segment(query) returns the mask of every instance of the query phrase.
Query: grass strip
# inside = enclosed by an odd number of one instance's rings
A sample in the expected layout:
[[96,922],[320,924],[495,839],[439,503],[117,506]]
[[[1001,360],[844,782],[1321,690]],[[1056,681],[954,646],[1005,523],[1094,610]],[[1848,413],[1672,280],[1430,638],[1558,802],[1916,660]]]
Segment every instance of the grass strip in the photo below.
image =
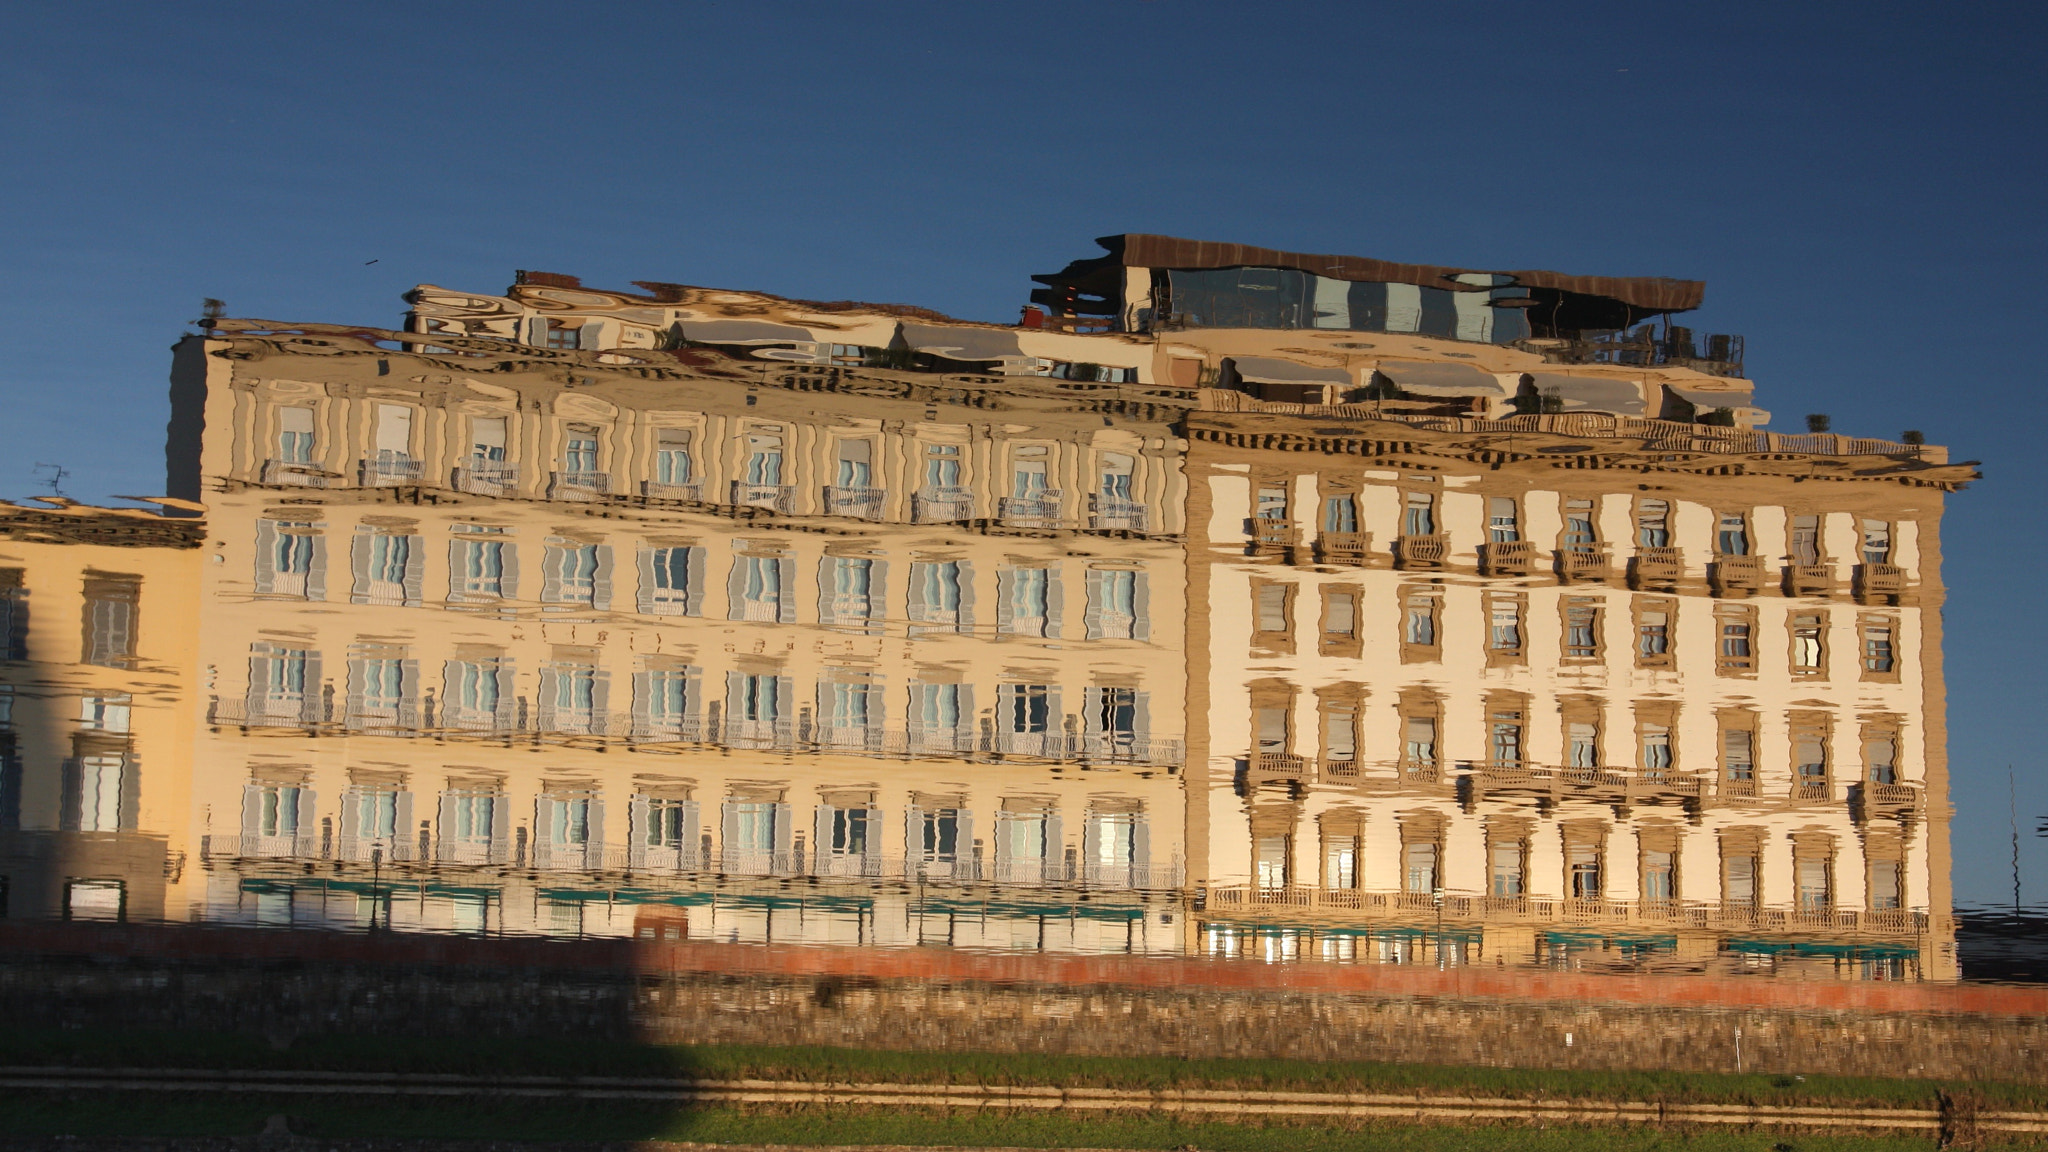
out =
[[1399,1149],[1403,1152],[1489,1152],[1507,1149],[1555,1152],[1928,1152],[1936,1146],[1932,1136],[1862,1135],[1519,1124],[1440,1126],[1388,1123],[1338,1123],[1285,1119],[1224,1124],[1145,1116],[1073,1117],[1026,1113],[833,1108],[738,1109],[723,1107],[676,1109],[617,1104],[542,1104],[471,1101],[393,1102],[311,1097],[291,1099],[169,1094],[14,1092],[0,1099],[0,1130],[14,1137],[161,1138],[245,1137],[261,1132],[272,1115],[286,1115],[294,1135],[319,1139],[457,1140],[584,1144],[614,1141],[667,1140],[722,1144],[881,1145],[945,1148],[989,1147],[1175,1149],[1192,1146],[1207,1152],[1319,1152],[1343,1149]]
[[[896,1051],[811,1047],[653,1045],[593,1040],[337,1035],[300,1036],[279,1047],[256,1037],[223,1033],[0,1029],[0,1065],[52,1066],[672,1077],[1122,1088],[1204,1088],[1467,1095],[1527,1099],[1926,1108],[1943,1084],[1932,1080],[1801,1075],[1791,1070],[1747,1074],[1628,1070],[1560,1070],[1396,1063]],[[1977,1081],[1965,1086],[1984,1106],[2016,1110],[2048,1110],[2048,1087]]]

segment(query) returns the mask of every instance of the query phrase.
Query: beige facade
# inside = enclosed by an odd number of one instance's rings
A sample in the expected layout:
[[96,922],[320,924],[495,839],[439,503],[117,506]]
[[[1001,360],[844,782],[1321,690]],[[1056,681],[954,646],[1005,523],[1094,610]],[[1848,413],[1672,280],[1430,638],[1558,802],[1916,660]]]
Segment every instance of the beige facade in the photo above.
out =
[[[1872,978],[1953,977],[1939,612],[1941,500],[1974,475],[1935,447],[1770,431],[1725,337],[1697,356],[1670,335],[1538,333],[1498,277],[1423,288],[1426,269],[1376,265],[1370,292],[1310,277],[1317,325],[1208,327],[1175,309],[1224,307],[1201,279],[1127,266],[1101,316],[1053,310],[1017,327],[957,322],[924,310],[660,285],[629,295],[533,273],[499,297],[421,286],[403,331],[223,320],[176,352],[169,491],[204,512],[142,548],[8,539],[40,638],[50,604],[103,592],[101,573],[144,573],[143,613],[154,680],[132,684],[39,638],[5,667],[18,698],[84,714],[87,689],[136,698],[132,760],[146,767],[111,835],[154,833],[164,877],[129,914],[250,923],[1263,956],[1387,962],[1732,965]],[[22,828],[85,836],[61,798],[94,735],[16,703],[14,771]],[[1690,306],[1682,283],[1614,281],[1633,318]],[[1565,277],[1551,311],[1600,304]]]

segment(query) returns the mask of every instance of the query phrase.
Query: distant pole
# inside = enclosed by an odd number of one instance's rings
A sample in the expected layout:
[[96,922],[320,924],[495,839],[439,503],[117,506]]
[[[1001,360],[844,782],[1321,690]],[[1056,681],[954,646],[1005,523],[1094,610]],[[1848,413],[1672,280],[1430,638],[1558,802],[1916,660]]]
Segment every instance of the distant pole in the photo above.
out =
[[2009,764],[2008,769],[2010,815],[2011,821],[2011,856],[2013,879],[2013,903],[2015,916],[2019,916],[2021,909],[2021,889],[2019,843],[2017,822],[2016,786],[2013,767]]

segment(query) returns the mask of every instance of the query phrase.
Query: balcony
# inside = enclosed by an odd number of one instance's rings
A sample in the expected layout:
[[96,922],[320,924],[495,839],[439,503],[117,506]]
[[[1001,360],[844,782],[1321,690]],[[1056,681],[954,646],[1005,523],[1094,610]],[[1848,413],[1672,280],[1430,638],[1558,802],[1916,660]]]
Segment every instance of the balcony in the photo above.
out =
[[1365,532],[1323,532],[1318,535],[1315,546],[1318,561],[1325,564],[1345,566],[1364,566],[1370,553],[1371,535]]
[[1559,549],[1556,555],[1556,567],[1559,578],[1566,583],[1605,581],[1613,574],[1610,557],[1605,545],[1579,545]]
[[1141,532],[1147,531],[1147,508],[1144,504],[1122,499],[1098,496],[1094,498],[1091,515],[1091,527],[1097,530],[1115,530]]
[[1054,528],[1060,526],[1062,491],[1047,489],[1028,496],[1004,497],[999,502],[999,518],[1006,526],[1027,528]]
[[1833,565],[1825,563],[1787,565],[1783,572],[1783,584],[1786,595],[1791,596],[1826,595],[1834,590],[1835,584]]
[[1291,560],[1300,540],[1300,530],[1290,521],[1279,519],[1255,518],[1250,522],[1251,540],[1251,554],[1255,556],[1274,556]]
[[1326,759],[1321,760],[1320,770],[1323,778],[1327,780],[1356,780],[1361,774],[1361,763],[1355,759]]
[[825,510],[828,515],[849,517],[872,521],[880,521],[883,517],[886,499],[886,489],[872,487],[828,486],[824,489]]
[[1536,551],[1533,543],[1525,540],[1510,540],[1489,542],[1481,545],[1479,551],[1480,566],[1483,574],[1493,576],[1516,576],[1527,575],[1534,567],[1536,560]]
[[452,476],[452,486],[459,491],[476,495],[505,497],[518,495],[519,469],[517,464],[492,461],[473,461],[466,466],[454,468]]
[[553,472],[546,498],[553,500],[595,500],[609,496],[612,490],[610,474],[603,472],[587,471]]
[[1250,752],[1248,759],[1249,772],[1253,780],[1289,779],[1306,781],[1310,779],[1313,761],[1309,758],[1292,754],[1255,749]]
[[641,494],[644,499],[653,500],[697,503],[703,500],[702,485],[695,483],[667,483],[652,481],[643,481],[641,485]]
[[787,515],[793,511],[795,486],[787,485],[750,483],[742,481],[732,481],[730,503],[735,506],[760,508]]
[[956,523],[971,519],[973,515],[973,496],[971,488],[957,486],[928,486],[918,490],[912,497],[912,520],[916,523]]
[[1638,549],[1631,563],[1630,579],[1633,587],[1640,588],[1670,589],[1680,581],[1684,573],[1682,549],[1671,546],[1646,546]]
[[1764,580],[1762,558],[1751,555],[1717,554],[1709,569],[1709,580],[1716,590],[1722,592],[1738,591],[1748,593],[1757,592],[1761,587]]
[[378,457],[361,460],[358,484],[363,487],[392,487],[416,485],[420,483],[423,473],[422,462],[409,457],[393,455],[383,455]]
[[315,464],[271,459],[264,462],[261,470],[259,483],[266,485],[323,488],[328,486],[329,474]]
[[1833,790],[1830,782],[1823,780],[1794,781],[1791,788],[1790,798],[1795,801],[1811,803],[1821,803],[1830,802],[1833,798]]
[[1405,570],[1426,570],[1439,569],[1443,566],[1449,551],[1447,534],[1438,533],[1426,535],[1403,535],[1396,538],[1393,551],[1397,568]]
[[1906,591],[1906,572],[1901,566],[1884,563],[1866,563],[1855,567],[1853,577],[1855,593],[1859,596],[1898,596]]

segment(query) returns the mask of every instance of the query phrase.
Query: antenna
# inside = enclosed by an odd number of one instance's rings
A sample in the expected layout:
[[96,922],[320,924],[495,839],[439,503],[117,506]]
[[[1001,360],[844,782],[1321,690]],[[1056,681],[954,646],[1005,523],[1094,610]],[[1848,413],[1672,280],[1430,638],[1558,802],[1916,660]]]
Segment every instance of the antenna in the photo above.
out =
[[50,474],[40,482],[47,485],[54,496],[68,498],[61,488],[61,484],[70,474],[68,470],[57,464],[38,462],[33,465],[33,471],[38,472],[48,470]]
[[2013,899],[2014,911],[2016,918],[2021,912],[2021,888],[2019,842],[2017,822],[2016,787],[2013,768],[2009,763],[2008,768],[2009,798],[2011,817],[2011,857],[2013,876]]

